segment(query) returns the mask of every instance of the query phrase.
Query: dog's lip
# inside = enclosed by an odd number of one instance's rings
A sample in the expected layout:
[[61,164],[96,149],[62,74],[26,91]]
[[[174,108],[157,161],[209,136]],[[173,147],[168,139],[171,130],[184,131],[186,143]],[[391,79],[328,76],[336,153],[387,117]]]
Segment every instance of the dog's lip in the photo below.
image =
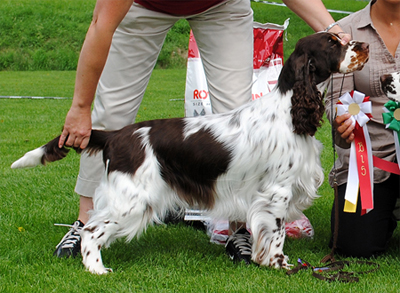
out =
[[366,63],[362,64],[361,65],[358,69],[359,71],[363,69],[365,65],[365,64]]

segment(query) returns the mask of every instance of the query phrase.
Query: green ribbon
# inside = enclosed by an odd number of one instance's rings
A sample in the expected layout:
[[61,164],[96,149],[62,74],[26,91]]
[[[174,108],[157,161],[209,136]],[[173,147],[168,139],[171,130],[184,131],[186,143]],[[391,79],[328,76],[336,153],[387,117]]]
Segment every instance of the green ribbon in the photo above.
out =
[[[394,116],[394,111],[399,108],[400,108],[400,106],[398,102],[390,101],[383,105],[390,111],[388,112],[382,113],[383,121],[387,126],[388,124],[388,128],[395,131],[399,133],[400,131],[400,121],[397,120]],[[399,136],[399,141],[400,139],[400,134]]]

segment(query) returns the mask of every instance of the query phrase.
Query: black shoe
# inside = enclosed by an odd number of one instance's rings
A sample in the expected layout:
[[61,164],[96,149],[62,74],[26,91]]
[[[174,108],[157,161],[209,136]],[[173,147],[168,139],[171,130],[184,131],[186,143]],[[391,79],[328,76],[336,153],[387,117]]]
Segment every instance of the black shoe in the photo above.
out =
[[246,265],[251,264],[251,251],[252,253],[251,237],[250,233],[244,228],[242,228],[230,236],[229,236],[225,246],[228,256],[235,262],[244,261]]
[[66,235],[62,239],[58,245],[57,244],[56,249],[52,255],[59,257],[76,257],[77,254],[80,253],[81,247],[81,239],[80,232],[84,225],[80,220],[76,220],[73,225],[54,224],[58,226],[63,226],[70,227],[70,229]]
[[179,208],[175,208],[168,211],[163,221],[164,224],[170,225],[177,224],[183,222],[184,222],[184,210]]

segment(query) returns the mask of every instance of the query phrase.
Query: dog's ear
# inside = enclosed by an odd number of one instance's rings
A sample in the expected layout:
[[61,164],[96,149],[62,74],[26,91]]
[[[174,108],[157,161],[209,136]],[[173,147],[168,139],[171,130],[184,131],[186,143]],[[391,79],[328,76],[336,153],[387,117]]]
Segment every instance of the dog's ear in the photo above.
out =
[[304,54],[295,59],[295,82],[293,88],[293,95],[291,99],[292,104],[291,115],[295,134],[305,134],[313,136],[318,128],[321,124],[324,111],[324,107],[321,94],[317,88],[315,78],[316,68],[314,60],[306,54]]

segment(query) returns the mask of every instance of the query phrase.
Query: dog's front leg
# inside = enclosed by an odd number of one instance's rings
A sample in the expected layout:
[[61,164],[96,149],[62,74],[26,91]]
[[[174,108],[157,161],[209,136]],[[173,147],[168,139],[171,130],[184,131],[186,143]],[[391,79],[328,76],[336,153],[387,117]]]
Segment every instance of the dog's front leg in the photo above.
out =
[[109,239],[111,235],[111,231],[116,230],[116,228],[111,226],[119,225],[117,223],[108,221],[94,221],[91,219],[84,227],[81,232],[81,252],[83,259],[83,263],[87,269],[92,273],[99,274],[105,274],[113,270],[104,267],[102,260],[100,251],[103,246]]
[[285,219],[290,195],[290,191],[284,189],[280,189],[273,192],[269,192],[264,194],[260,193],[258,194],[258,198],[252,205],[248,214],[248,222],[249,222],[253,238],[252,255],[252,260],[260,265],[269,266],[277,268],[284,268],[288,269],[291,265],[287,263],[288,257],[283,254],[283,249],[285,237]]

